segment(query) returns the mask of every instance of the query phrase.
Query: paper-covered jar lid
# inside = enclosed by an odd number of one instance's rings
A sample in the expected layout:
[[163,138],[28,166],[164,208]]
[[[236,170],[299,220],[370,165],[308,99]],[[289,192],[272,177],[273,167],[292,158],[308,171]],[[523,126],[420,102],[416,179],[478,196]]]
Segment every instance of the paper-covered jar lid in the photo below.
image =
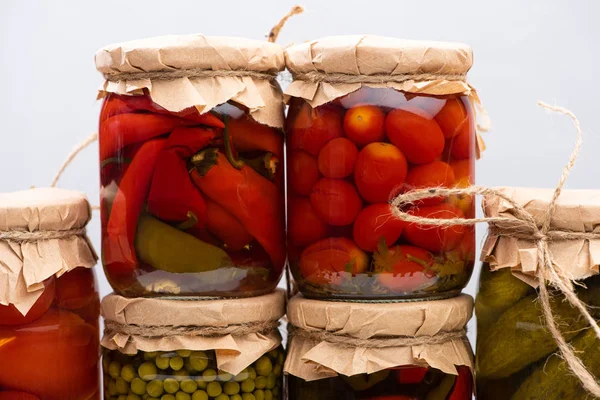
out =
[[59,277],[65,273],[77,267],[91,268],[97,261],[97,256],[84,230],[91,217],[91,210],[85,194],[75,191],[53,188],[35,188],[24,191],[0,194],[0,280],[0,304],[5,305],[13,304],[22,314],[26,314],[44,291],[44,281],[53,276]]
[[291,338],[288,345],[288,354],[284,370],[288,373],[308,381],[342,375],[349,376],[366,373],[370,374],[382,370],[407,365],[431,366],[447,373],[457,374],[456,366],[465,365],[472,368],[472,352],[465,335],[465,328],[472,315],[473,299],[467,295],[442,300],[394,303],[361,303],[313,300],[298,295],[289,301],[287,314],[289,323],[288,329]]
[[277,73],[285,68],[283,50],[278,44],[236,37],[218,37],[196,34],[183,36],[173,35],[143,39],[108,45],[97,51],[95,61],[97,70],[103,74],[105,81],[99,92],[99,99],[110,93],[137,95],[147,91],[154,102],[170,111],[176,112],[191,107],[196,107],[201,114],[207,112],[216,106],[231,100],[248,108],[251,115],[259,122],[275,127],[283,127],[283,111],[281,90],[275,80]]
[[125,354],[135,354],[139,351],[149,352],[160,351],[190,350],[194,351],[215,350],[218,368],[233,374],[237,374],[266,353],[278,347],[281,343],[281,337],[277,328],[281,317],[285,314],[285,292],[279,289],[272,293],[258,297],[214,300],[187,300],[152,298],[127,298],[114,294],[106,296],[101,302],[101,313],[105,321],[105,332],[101,343],[103,347],[112,350],[117,350]]

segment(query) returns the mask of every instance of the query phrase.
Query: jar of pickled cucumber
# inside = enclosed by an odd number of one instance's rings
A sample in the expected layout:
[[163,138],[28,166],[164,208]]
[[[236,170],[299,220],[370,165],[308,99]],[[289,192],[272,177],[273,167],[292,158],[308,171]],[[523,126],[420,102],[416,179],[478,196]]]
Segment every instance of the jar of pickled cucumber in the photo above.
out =
[[98,51],[95,58],[97,68],[106,79],[99,95],[103,100],[99,126],[103,263],[108,279],[116,293],[128,296],[158,296],[245,297],[269,293],[277,286],[286,258],[284,232],[283,95],[274,77],[284,66],[283,50],[275,44],[244,39],[194,35],[161,37],[111,45]]
[[[537,242],[533,235],[529,240],[521,229],[519,238],[512,237],[510,232],[497,225],[488,232],[482,255],[483,262],[475,306],[477,321],[476,369],[478,400],[559,400],[592,398],[566,363],[555,338],[550,332],[542,305],[538,275]],[[600,318],[600,278],[598,274],[600,255],[600,239],[579,237],[566,240],[555,237],[548,244],[555,270],[573,279],[574,294],[585,304],[594,320]],[[600,376],[600,358],[597,351],[600,341],[579,310],[566,300],[565,295],[553,287],[554,282],[548,273],[546,284],[548,290],[551,315],[564,339],[585,368],[594,376]],[[549,226],[549,235],[558,232],[563,236],[572,233],[583,234],[597,232],[600,210],[600,191],[582,190],[562,190]],[[484,201],[485,216],[497,218],[506,217],[517,223],[521,208],[532,216],[534,221],[541,226],[553,194],[552,190],[513,188],[503,188],[502,193],[516,202],[512,204],[497,196],[485,196]]]
[[0,263],[3,267],[0,272],[0,400],[100,400],[99,373],[99,322],[100,304],[93,267],[98,259],[85,233],[85,227],[91,216],[89,204],[82,193],[58,189],[31,189],[23,192],[0,194]]
[[[288,377],[289,400],[330,400],[471,400],[473,391],[472,364],[472,352],[465,335],[465,326],[472,314],[473,299],[469,296],[462,295],[454,298],[436,301],[408,302],[400,304],[380,303],[353,303],[313,300],[298,296],[290,300],[288,307],[289,332],[288,353],[284,369]],[[389,321],[404,321],[400,325]]]
[[[327,37],[285,49],[286,64],[295,79],[285,93],[291,97],[286,124],[288,168],[288,224],[287,237],[290,266],[299,289],[306,296],[315,298],[386,299],[442,298],[458,294],[469,280],[474,264],[475,234],[471,227],[435,227],[405,223],[392,217],[390,202],[396,195],[415,189],[431,187],[465,187],[474,183],[475,161],[479,153],[473,109],[476,92],[466,83],[466,74],[472,64],[472,50],[463,44],[411,41],[370,36]],[[471,196],[452,196],[425,199],[412,205],[410,212],[417,216],[437,218],[474,217],[474,202]]]
[[105,399],[120,399],[122,395],[130,399],[191,400],[251,400],[284,399],[283,384],[283,366],[285,355],[277,328],[279,319],[284,315],[284,293],[279,290],[268,295],[244,299],[193,301],[140,298],[128,299],[114,294],[106,297],[102,303],[102,314],[105,318],[106,328],[102,344],[104,348],[102,361]]

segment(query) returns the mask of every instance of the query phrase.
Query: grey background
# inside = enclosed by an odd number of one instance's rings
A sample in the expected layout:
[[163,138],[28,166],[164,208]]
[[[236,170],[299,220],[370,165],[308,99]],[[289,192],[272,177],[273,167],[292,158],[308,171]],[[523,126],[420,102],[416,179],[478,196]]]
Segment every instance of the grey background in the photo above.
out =
[[[568,118],[549,114],[535,105],[538,99],[570,108],[580,119],[585,132],[584,146],[567,188],[597,188],[600,169],[597,162],[600,145],[598,66],[600,62],[600,2],[577,0],[429,1],[399,1],[305,0],[306,13],[291,19],[279,38],[279,43],[287,44],[329,35],[366,33],[415,39],[458,41],[472,45],[475,53],[475,63],[469,79],[478,90],[492,120],[493,130],[484,136],[488,148],[477,165],[478,184],[550,187],[555,185],[574,145],[575,133]],[[105,44],[157,35],[200,33],[211,35],[232,35],[263,39],[275,22],[295,3],[281,0],[167,1],[162,0],[42,1],[1,0],[0,5],[0,190],[7,192],[48,185],[57,169],[73,146],[96,129],[100,104],[94,99],[102,78],[94,69],[93,54]],[[98,202],[98,172],[97,147],[96,143],[82,153],[64,175],[59,186],[86,192],[93,204]],[[96,217],[90,225],[89,234],[99,250],[99,223]],[[106,295],[111,290],[98,267],[101,294]],[[474,295],[477,275],[465,291]],[[481,241],[486,227],[480,226],[477,233]]]

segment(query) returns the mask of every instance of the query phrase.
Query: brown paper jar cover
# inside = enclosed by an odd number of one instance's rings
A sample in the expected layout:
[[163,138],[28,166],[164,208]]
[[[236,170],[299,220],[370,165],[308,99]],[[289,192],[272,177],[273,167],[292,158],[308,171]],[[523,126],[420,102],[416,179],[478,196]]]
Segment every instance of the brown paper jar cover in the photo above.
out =
[[84,228],[91,218],[91,209],[85,194],[75,191],[53,188],[35,188],[29,190],[0,194],[0,265],[0,304],[5,305],[13,304],[24,316],[44,291],[43,281],[53,276],[59,277],[78,267],[91,268],[97,263],[97,256],[87,236],[83,233],[57,238],[29,241],[2,239],[3,234],[13,234],[17,232],[42,234]]
[[[328,332],[360,339],[382,338],[392,336],[418,337],[423,336],[433,336],[440,333],[463,330],[472,316],[473,300],[468,294],[448,299],[435,301],[392,303],[371,303],[331,302],[307,299],[299,295],[289,300],[287,317],[290,324],[303,330]],[[429,366],[450,374],[457,374],[456,366],[464,365],[472,368],[472,352],[466,338],[456,338],[444,343],[402,347],[370,348],[349,347],[327,342],[319,343],[297,336],[289,340],[285,372],[308,381],[333,377],[339,374],[350,376],[366,373],[371,374],[381,370],[408,365]]]
[[[537,248],[534,241],[499,235],[490,229],[482,250],[482,261],[488,262],[492,270],[511,268],[513,274],[532,285],[537,287],[535,275],[538,267]],[[550,224],[550,230],[596,233],[600,231],[600,190],[562,190]],[[600,261],[600,239],[577,239],[575,240],[552,241],[548,243],[554,262],[564,271],[570,274],[573,280],[579,280],[598,274]],[[508,187],[499,189],[502,193],[511,198],[533,216],[540,227],[554,192],[554,189],[540,189]],[[482,205],[486,217],[514,217],[515,206],[497,196],[485,196]]]
[[[283,48],[273,43],[235,37],[215,37],[196,34],[183,36],[173,35],[143,39],[108,45],[97,51],[95,61],[97,70],[106,76],[124,73],[155,72],[165,72],[199,70],[232,72],[237,71],[245,72],[252,71],[270,75],[274,78],[276,73],[284,68]],[[248,108],[252,117],[260,123],[279,128],[283,126],[283,111],[281,90],[274,80],[247,76],[211,76],[209,77],[179,77],[171,79],[153,79],[149,78],[122,80],[105,80],[98,93],[98,98],[102,98],[109,93],[140,95],[146,90],[154,102],[172,112],[177,112],[189,107],[196,107],[201,114],[207,112],[218,105],[232,100]]]
[[[285,293],[281,289],[267,295],[249,298],[214,300],[178,300],[151,298],[127,298],[114,294],[108,295],[102,300],[101,309],[102,316],[106,321],[124,325],[155,327],[216,327],[225,328],[232,325],[236,325],[279,320],[285,313]],[[239,336],[232,334],[217,336],[170,335],[166,337],[154,337],[150,335],[132,335],[105,330],[101,345],[110,350],[117,350],[125,354],[135,354],[139,351],[145,352],[187,350],[198,351],[215,350],[218,368],[235,375],[247,367],[266,353],[278,347],[281,343],[281,337],[277,329],[265,334],[255,333]]]

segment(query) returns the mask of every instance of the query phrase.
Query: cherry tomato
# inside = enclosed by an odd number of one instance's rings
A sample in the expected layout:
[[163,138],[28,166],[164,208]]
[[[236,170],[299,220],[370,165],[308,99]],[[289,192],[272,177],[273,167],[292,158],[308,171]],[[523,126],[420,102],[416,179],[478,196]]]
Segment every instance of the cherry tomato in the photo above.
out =
[[412,367],[408,368],[401,368],[397,370],[396,381],[400,384],[417,384],[423,381],[429,369],[430,368],[424,367]]
[[[444,187],[448,188],[453,186],[455,180],[455,176],[453,170],[448,164],[441,161],[434,161],[430,163],[418,165],[409,169],[404,186],[403,191],[409,191],[415,189],[427,188]],[[437,197],[427,198],[416,202],[420,205],[433,205],[441,203],[443,201],[443,197],[439,196]]]
[[443,134],[439,126],[435,121],[405,110],[398,109],[390,111],[387,116],[385,122],[385,131],[390,142],[399,148],[404,154],[409,162],[415,164],[422,164],[431,162],[437,159],[443,152],[445,143]]
[[346,136],[358,146],[363,147],[370,143],[383,141],[385,135],[384,131],[385,113],[379,107],[371,105],[364,105],[350,108],[344,116],[343,127]]
[[462,400],[471,399],[473,392],[473,380],[471,372],[469,368],[465,366],[458,366],[458,376],[456,379],[454,387],[448,399],[449,400]]
[[361,195],[367,202],[374,203],[383,203],[388,201],[394,196],[398,194],[406,178],[408,165],[403,153],[398,148],[391,144],[379,142],[375,142],[368,145],[361,150],[357,158],[354,176],[356,185]]
[[24,317],[21,313],[14,305],[0,305],[0,326],[5,325],[19,325],[31,323],[41,317],[45,313],[47,312],[53,301],[55,296],[56,288],[55,280],[52,276],[45,284],[45,288],[43,292]]
[[301,149],[306,151],[314,156],[318,155],[320,151],[326,143],[335,138],[343,136],[342,131],[342,124],[343,110],[327,105],[322,106],[312,109],[308,103],[302,103],[297,111],[293,111],[290,118],[291,122],[291,126],[288,131],[289,135],[289,145],[292,150]]
[[345,272],[353,274],[357,274],[365,272],[369,264],[369,259],[366,253],[361,250],[353,241],[346,238],[339,237],[337,238],[326,238],[306,248],[302,253],[299,265],[301,275],[308,281],[314,284],[327,284],[339,281],[339,272]]
[[[406,225],[404,230],[403,237],[412,244],[424,248],[433,252],[443,252],[453,250],[460,244],[465,232],[465,227],[460,225],[445,227],[441,227],[424,224],[411,223]],[[463,212],[455,206],[448,204],[440,204],[438,205],[417,207],[409,211],[410,214],[421,217],[428,218],[441,219],[464,218]]]
[[466,159],[473,157],[474,153],[475,145],[475,140],[471,124],[464,124],[456,136],[449,140],[450,152],[451,156],[455,159],[461,160]]
[[364,250],[371,252],[377,249],[377,245],[383,236],[387,245],[391,246],[399,239],[405,226],[405,222],[394,217],[392,213],[392,208],[390,204],[386,203],[380,203],[367,206],[358,215],[353,225],[353,237],[358,246]]
[[41,400],[37,396],[24,392],[10,391],[6,391],[4,392],[0,392],[0,400]]
[[331,225],[338,226],[350,225],[354,220],[362,207],[362,202],[353,185],[343,180],[323,178],[314,186],[310,198],[313,208],[320,219]]
[[300,150],[295,150],[290,152],[288,163],[289,184],[292,190],[298,194],[305,196],[308,196],[311,192],[314,185],[321,177],[316,158],[304,151]]
[[428,284],[432,284],[435,277],[435,273],[425,268],[432,263],[433,256],[426,250],[418,247],[407,245],[400,245],[389,248],[386,252],[380,252],[375,256],[375,261],[376,269],[383,270],[377,274],[379,282],[384,286],[396,292],[409,293],[417,290]]
[[56,294],[55,303],[58,307],[71,310],[83,308],[84,307],[98,298],[98,293],[95,288],[95,279],[92,269],[80,267],[66,273],[57,279],[56,286]]
[[332,178],[344,178],[351,175],[354,171],[354,168],[358,154],[358,150],[355,144],[351,141],[345,138],[337,138],[328,142],[321,150],[318,157],[318,166],[319,170],[325,177]]
[[325,237],[327,233],[328,225],[318,217],[312,206],[310,199],[302,197],[295,197],[289,199],[288,228],[288,232],[291,243],[296,246],[303,247]]
[[454,137],[460,132],[464,125],[469,124],[469,120],[467,112],[461,100],[457,98],[447,99],[444,106],[435,117],[435,119],[444,134],[445,138],[449,139]]
[[[452,169],[454,173],[455,179],[455,186],[462,187],[463,182],[470,184],[474,184],[474,158],[468,158],[470,159],[454,160],[450,161],[449,165]],[[459,186],[459,182],[461,183]]]

